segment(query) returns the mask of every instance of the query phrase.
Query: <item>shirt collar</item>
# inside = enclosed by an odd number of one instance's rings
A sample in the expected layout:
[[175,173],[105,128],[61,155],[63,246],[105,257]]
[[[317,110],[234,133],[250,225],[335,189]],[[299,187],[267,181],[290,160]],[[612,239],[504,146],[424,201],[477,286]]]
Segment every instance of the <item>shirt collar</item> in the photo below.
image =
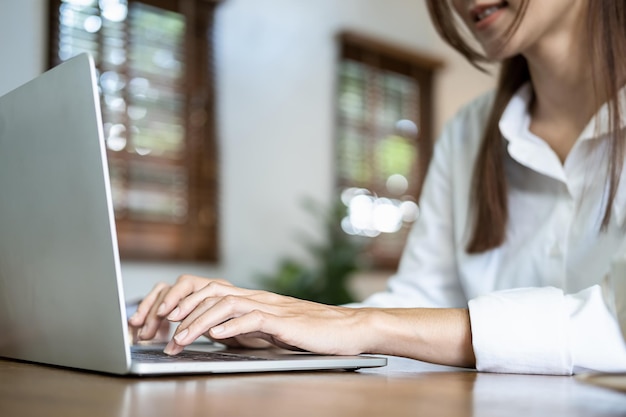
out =
[[532,86],[529,82],[520,87],[510,100],[501,117],[499,124],[500,132],[508,142],[507,150],[510,156],[519,163],[540,173],[566,183],[566,178],[563,165],[556,154],[544,140],[531,133],[529,129],[530,123],[529,107],[533,96]]
[[[567,184],[567,176],[563,165],[558,157],[545,141],[530,132],[530,120],[529,107],[533,97],[532,87],[530,83],[526,83],[514,94],[504,111],[499,122],[499,126],[501,133],[508,143],[507,149],[510,156],[519,163],[538,172],[563,182]],[[609,118],[610,103],[605,103],[591,119],[579,136],[577,141],[597,139],[603,137],[610,131]],[[618,224],[623,225],[626,220],[626,167],[621,172],[620,189],[616,196],[613,206],[613,210]],[[621,128],[626,127],[626,85],[618,94],[619,100],[622,111],[620,123]]]
[[[533,98],[533,90],[529,81],[521,86],[511,99],[506,107],[500,120],[499,126],[502,134],[509,142],[519,139],[528,139],[544,142],[529,131],[530,120],[529,105]],[[609,102],[603,104],[595,115],[589,121],[579,136],[577,140],[587,140],[596,138],[607,134],[611,128],[609,125]],[[626,85],[618,92],[618,98],[622,111],[620,125],[622,128],[626,127]]]
[[[530,121],[529,107],[533,97],[533,92],[531,84],[527,82],[518,89],[509,102],[503,113],[499,123],[500,132],[508,142],[508,150],[511,157],[520,163],[536,171],[566,183],[566,175],[563,165],[558,157],[546,142],[529,131]],[[591,119],[578,137],[576,141],[590,140],[605,136],[610,131],[609,118],[610,103],[605,103]],[[618,99],[623,110],[620,123],[621,127],[626,127],[626,85],[618,92]]]

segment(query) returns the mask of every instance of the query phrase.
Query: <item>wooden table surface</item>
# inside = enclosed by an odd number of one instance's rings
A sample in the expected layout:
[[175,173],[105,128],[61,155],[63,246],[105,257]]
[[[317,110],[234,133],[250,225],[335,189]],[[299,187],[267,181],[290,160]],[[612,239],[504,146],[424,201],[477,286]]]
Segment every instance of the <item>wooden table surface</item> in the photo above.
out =
[[255,416],[295,417],[408,416],[492,416],[496,417],[519,416],[568,416],[626,416],[626,393],[585,383],[573,377],[489,374],[437,366],[399,358],[390,358],[388,367],[356,372],[332,371],[266,373],[256,374],[149,377],[120,377],[49,367],[0,359],[0,417],[44,416],[48,417],[151,416]]

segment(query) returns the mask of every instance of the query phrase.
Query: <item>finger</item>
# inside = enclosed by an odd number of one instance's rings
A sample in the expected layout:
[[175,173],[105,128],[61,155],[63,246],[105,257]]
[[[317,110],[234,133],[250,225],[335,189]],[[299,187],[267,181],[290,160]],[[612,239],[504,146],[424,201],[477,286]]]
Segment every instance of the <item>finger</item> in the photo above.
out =
[[[261,344],[264,343],[264,348],[270,344],[262,340],[256,338],[260,343],[247,343],[243,342],[238,338],[231,338],[233,339],[220,340],[219,343],[231,348],[262,348]],[[171,355],[175,355],[181,352],[184,348],[184,346],[179,346],[173,338],[166,346],[164,349],[164,353]]]
[[184,346],[179,346],[173,338],[172,340],[170,340],[166,346],[163,351],[165,354],[173,356],[183,351],[184,347]]
[[290,350],[303,350],[286,344],[278,340],[272,336],[261,332],[251,332],[253,333],[244,334],[226,339],[214,339],[208,335],[211,339],[223,344],[227,344],[228,341],[236,341],[239,345],[239,347],[258,349],[274,346]]
[[[241,296],[252,295],[253,291],[236,287],[229,283],[219,280],[215,280],[210,282],[201,289],[191,294],[179,301],[177,306],[166,318],[171,321],[181,321],[190,315],[204,300],[213,299],[217,302],[217,297],[223,297],[229,295],[236,295]],[[208,301],[204,307],[209,307],[215,304]],[[194,314],[192,319],[198,316],[198,314]]]
[[[246,335],[244,336],[234,337],[230,339],[219,340],[219,343],[231,348],[263,349],[264,349],[272,345],[271,341],[263,340],[264,339],[263,335]],[[165,353],[169,355],[176,355],[183,351],[184,347],[176,343],[176,340],[172,339],[167,345],[163,351]]]
[[131,337],[132,344],[136,344],[139,340],[138,336],[139,328],[130,326],[132,327],[129,327],[130,339]]
[[227,341],[232,340],[236,342],[240,347],[255,349],[262,349],[270,347],[272,345],[271,341],[267,341],[262,337],[258,335],[243,335],[233,338],[229,339],[219,340],[219,343],[227,344]]
[[170,287],[166,285],[157,296],[156,300],[152,305],[144,321],[144,324],[141,328],[138,333],[138,338],[141,340],[146,340],[153,339],[161,325],[163,319],[157,315],[157,311],[163,299],[169,291]]
[[157,300],[160,294],[164,288],[168,287],[168,284],[162,282],[155,285],[145,298],[140,302],[134,314],[128,320],[131,325],[135,327],[142,327],[148,314]]
[[[175,355],[183,351],[184,347],[194,341],[199,335],[192,338],[188,337],[185,337],[190,331],[181,323],[176,329],[172,338],[166,346],[163,352],[169,355]],[[186,319],[185,326],[187,325],[209,309],[215,304],[219,302],[220,298],[205,298],[191,313]],[[189,339],[189,343],[180,343],[181,338]],[[240,347],[239,345],[234,347]]]
[[256,337],[260,337],[271,342],[275,339],[280,341],[272,332],[267,330],[272,328],[271,322],[277,318],[274,315],[261,310],[255,309],[210,328],[209,335],[217,340],[222,339],[226,339],[244,335],[254,334]]
[[232,295],[225,295],[227,296],[216,298],[206,298],[186,317],[176,330],[174,337],[177,344],[185,346],[192,342],[200,336],[219,324],[255,310],[266,308],[272,308],[249,298]]
[[[291,343],[286,343],[280,335],[269,329],[268,325],[273,326],[268,320],[275,321],[279,317],[270,314],[257,311],[231,320],[213,328],[209,332],[209,337],[221,343],[225,343],[217,335],[228,338],[224,340],[237,340],[243,345],[251,348],[259,346],[267,347],[272,345],[287,350],[303,352],[307,350]],[[260,313],[264,317],[260,318],[256,316]],[[236,334],[238,335],[229,337],[228,334]],[[249,330],[259,328],[259,330]]]
[[210,284],[215,282],[220,284],[224,287],[233,285],[222,279],[212,279],[204,278],[192,275],[182,275],[177,280],[169,292],[161,302],[161,304],[158,308],[157,313],[160,317],[166,317],[171,314],[173,310],[177,308],[180,301],[200,290]]
[[247,340],[257,340],[261,339],[265,342],[284,349],[302,351],[307,350],[298,346],[291,341],[287,341],[284,335],[284,326],[277,324],[281,317],[270,312],[257,309],[251,311],[236,318],[231,319],[211,328],[207,336],[223,344],[222,340],[228,340],[235,339],[239,341]]

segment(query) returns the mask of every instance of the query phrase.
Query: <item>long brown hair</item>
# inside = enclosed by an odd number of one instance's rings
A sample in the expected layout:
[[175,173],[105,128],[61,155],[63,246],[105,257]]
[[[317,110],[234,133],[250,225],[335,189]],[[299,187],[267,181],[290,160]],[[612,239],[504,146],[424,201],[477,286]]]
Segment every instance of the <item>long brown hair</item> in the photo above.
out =
[[[497,247],[504,243],[508,218],[507,185],[504,168],[504,140],[499,130],[498,123],[506,106],[519,87],[531,79],[525,57],[518,55],[502,60],[494,101],[483,136],[480,150],[474,169],[472,184],[473,212],[472,232],[466,251],[470,253],[480,253]],[[590,58],[594,88],[597,103],[609,102],[610,149],[607,173],[609,188],[601,226],[604,231],[610,222],[611,210],[618,187],[623,164],[625,149],[623,131],[620,124],[621,115],[626,115],[626,109],[621,109],[618,94],[626,79],[626,2],[622,0],[588,0],[587,31],[590,37]],[[475,66],[482,70],[488,59],[466,42],[457,25],[455,16],[448,0],[427,0],[430,15],[435,27],[443,39],[464,56]],[[530,0],[522,0],[520,11],[505,36],[510,38],[521,22]]]

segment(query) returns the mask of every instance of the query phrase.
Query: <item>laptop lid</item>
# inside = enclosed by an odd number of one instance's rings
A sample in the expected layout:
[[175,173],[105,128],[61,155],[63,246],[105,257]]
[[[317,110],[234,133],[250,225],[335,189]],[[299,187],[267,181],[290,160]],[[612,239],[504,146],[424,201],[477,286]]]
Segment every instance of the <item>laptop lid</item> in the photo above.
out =
[[[131,360],[114,218],[94,65],[90,55],[82,54],[58,66],[0,98],[0,356],[48,364],[119,374],[211,373],[328,369],[352,369],[387,364],[384,358],[356,356],[328,356],[267,351],[242,354],[241,360],[230,355],[227,360],[185,361],[152,359],[141,362]],[[222,348],[200,345],[197,349],[210,353]]]
[[85,369],[118,373],[126,372],[130,364],[126,326],[115,230],[94,65],[89,55],[83,54],[65,62],[0,98],[0,336],[0,356]]

